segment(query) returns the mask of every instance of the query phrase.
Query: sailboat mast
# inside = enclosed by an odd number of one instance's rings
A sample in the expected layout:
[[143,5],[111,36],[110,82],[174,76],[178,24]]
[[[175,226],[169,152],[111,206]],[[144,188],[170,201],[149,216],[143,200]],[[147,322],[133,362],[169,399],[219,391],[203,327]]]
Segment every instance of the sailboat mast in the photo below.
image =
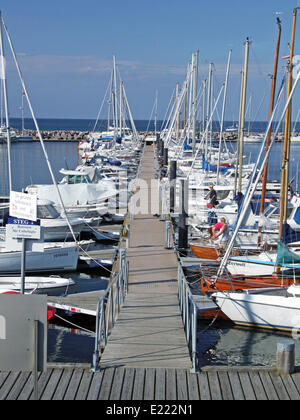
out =
[[[278,32],[277,38],[277,42],[275,56],[273,69],[272,82],[271,95],[269,113],[269,120],[270,120],[273,112],[275,95],[276,84],[277,76],[278,63],[279,51],[281,35],[281,23],[279,18],[277,18]],[[266,192],[266,188],[268,172],[268,159],[264,168],[262,184],[262,188],[260,208],[260,216],[262,216],[264,212],[264,208]],[[266,145],[266,154],[269,148],[271,137],[271,125],[267,134]],[[258,230],[258,247],[261,243],[261,236],[262,228],[260,220]]]
[[[179,140],[180,136],[180,110],[178,111],[177,120],[175,126],[175,134],[177,141]],[[176,86],[176,101],[178,100],[179,96],[179,84],[177,81]]]
[[205,158],[207,161],[208,157],[208,130],[209,122],[208,124],[209,118],[210,113],[211,115],[211,109],[212,87],[211,89],[212,81],[211,83],[212,75],[212,63],[210,63],[209,66],[208,88],[207,93],[207,103],[206,122],[206,128],[205,147]]
[[117,89],[116,70],[116,59],[114,55],[113,57],[113,61],[114,81],[114,89],[113,87],[114,95],[114,121],[115,133],[117,133],[118,127],[118,122],[117,103]]
[[3,86],[2,77],[1,79],[1,83],[0,98],[0,104],[1,120],[1,126],[2,128],[4,124],[3,119]]
[[6,128],[7,140],[8,165],[8,175],[9,187],[9,191],[12,191],[12,181],[11,160],[11,144],[10,131],[9,114],[8,105],[7,90],[6,75],[6,71],[3,40],[2,27],[2,14],[0,10],[0,44],[1,64],[1,74],[3,89],[4,100],[5,110]]
[[24,97],[25,95],[23,91],[22,90],[21,105],[21,109],[22,125],[22,137],[24,134],[25,129],[24,124]]
[[[120,124],[119,122],[120,128],[120,136],[122,140],[122,130],[123,114],[123,81],[120,81],[120,120],[119,118]],[[125,130],[125,127],[124,128]]]
[[[288,107],[287,106],[285,124],[284,138],[283,153],[282,162],[281,185],[280,210],[279,238],[282,239],[283,235],[283,227],[286,222],[287,218],[287,210],[288,188],[289,165],[290,147],[290,136],[291,114],[291,101]],[[292,34],[290,48],[290,55],[288,65],[288,75],[287,98],[290,94],[292,89],[292,80],[293,60],[295,37],[297,11],[298,7],[293,10],[293,21]]]
[[225,84],[223,102],[221,120],[220,130],[219,143],[218,161],[217,172],[217,183],[219,182],[220,168],[220,163],[221,149],[223,138],[223,132],[224,120],[226,103],[227,89],[228,85],[228,81],[230,65],[232,50],[230,50],[229,53],[228,57],[226,73]]
[[108,103],[109,104],[108,109],[107,127],[107,131],[111,130],[110,129],[110,118],[111,108],[113,101],[113,69],[111,73],[110,86],[110,95]]
[[195,153],[196,137],[196,123],[197,105],[197,101],[198,81],[198,76],[199,56],[199,52],[198,49],[194,55],[195,56],[193,74],[193,108],[192,106],[193,114],[192,126],[193,144],[192,143],[193,150],[193,154]]
[[158,99],[158,90],[156,90],[155,99],[155,106],[154,110],[155,108],[154,117],[154,123],[155,137],[156,139],[157,129],[157,115]]
[[244,64],[243,81],[242,85],[243,87],[242,91],[241,114],[241,120],[239,130],[239,166],[238,192],[242,192],[242,171],[243,163],[244,141],[244,137],[245,115],[246,94],[247,84],[248,68],[249,46],[249,40],[247,37],[245,47],[245,59]]
[[241,117],[242,101],[243,91],[243,87],[244,73],[242,69],[241,73],[240,92],[239,114],[238,131],[237,141],[236,154],[235,176],[234,181],[234,195],[236,195],[237,191],[238,174],[239,166],[240,145],[240,141],[239,140],[240,136],[239,135],[240,131]]
[[206,106],[205,100],[206,98],[206,90],[207,80],[206,78],[203,82],[203,96],[202,101],[203,99],[202,110],[202,133],[204,133],[206,128],[205,108]]
[[184,107],[184,115],[183,132],[183,136],[184,138],[186,137],[186,133],[187,117],[187,106],[188,94],[187,87],[185,92]]

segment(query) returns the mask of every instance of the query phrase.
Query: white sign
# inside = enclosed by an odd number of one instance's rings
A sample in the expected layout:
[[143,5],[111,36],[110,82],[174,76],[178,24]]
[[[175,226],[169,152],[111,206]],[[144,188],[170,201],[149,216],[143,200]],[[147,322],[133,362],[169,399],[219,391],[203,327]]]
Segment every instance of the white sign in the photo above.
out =
[[40,227],[41,226],[35,225],[25,225],[11,224],[7,224],[6,227],[6,234],[13,238],[18,239],[40,239],[41,234]]
[[36,221],[37,219],[37,196],[35,195],[18,192],[12,191],[10,193],[10,205],[9,212],[10,216],[20,218]]

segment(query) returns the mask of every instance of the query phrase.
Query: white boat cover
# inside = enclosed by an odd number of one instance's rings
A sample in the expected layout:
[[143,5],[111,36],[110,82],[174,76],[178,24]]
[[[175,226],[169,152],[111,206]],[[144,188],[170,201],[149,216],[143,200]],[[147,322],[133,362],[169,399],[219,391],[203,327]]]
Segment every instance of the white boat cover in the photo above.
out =
[[[97,184],[87,184],[83,183],[77,184],[59,184],[58,186],[64,205],[67,207],[85,204],[95,204],[100,203],[112,197],[116,196],[117,192],[114,182],[109,181],[103,181]],[[57,191],[54,185],[33,185],[26,188],[29,194],[37,194],[38,199],[45,199],[53,201],[56,205],[60,205],[60,203]]]

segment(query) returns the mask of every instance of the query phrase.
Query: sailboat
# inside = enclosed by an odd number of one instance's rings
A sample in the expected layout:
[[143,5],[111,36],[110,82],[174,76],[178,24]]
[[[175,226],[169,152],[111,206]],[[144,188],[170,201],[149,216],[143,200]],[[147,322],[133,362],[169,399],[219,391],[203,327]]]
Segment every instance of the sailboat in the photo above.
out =
[[[276,289],[268,289],[246,290],[241,293],[219,291],[213,294],[212,298],[225,315],[231,319],[236,324],[281,330],[298,330],[299,326],[300,306],[300,285],[295,283],[288,287]],[[277,269],[280,275],[281,269],[289,265],[286,261],[291,260],[296,269],[299,264],[300,260],[299,256],[286,249],[282,241],[287,219],[287,189],[289,168],[290,138],[291,107],[290,100],[292,91],[295,87],[299,79],[300,73],[298,73],[292,90],[292,64],[294,48],[296,20],[298,7],[293,10],[293,25],[292,38],[290,48],[289,69],[288,86],[287,90],[288,98],[288,105],[286,110],[285,131],[283,152],[281,208],[277,256]]]
[[[269,253],[261,256],[257,261],[259,264],[258,272],[253,271],[253,265],[255,258],[252,254],[259,254],[262,244],[262,233],[268,234],[268,246],[269,250],[274,249],[275,241],[275,235],[278,235],[278,223],[276,219],[268,222],[269,228],[262,230],[262,220],[266,220],[264,213],[266,201],[273,202],[279,200],[279,192],[282,186],[277,182],[267,182],[268,162],[266,162],[262,182],[257,184],[257,191],[261,191],[261,204],[259,217],[254,214],[253,205],[248,213],[248,218],[243,221],[248,229],[244,229],[248,242],[245,247],[245,243],[240,234],[237,239],[236,246],[233,250],[227,269],[231,274],[244,276],[264,274],[268,275],[272,275],[272,259]],[[280,21],[277,17],[278,33],[273,73],[269,116],[269,120],[271,119],[274,107],[274,100],[277,75],[278,57],[281,33],[281,26]],[[237,209],[231,206],[229,211],[228,206],[223,206],[219,209],[215,209],[216,216],[226,216],[227,220],[232,223],[236,219]],[[196,255],[201,258],[205,253],[206,246],[203,244],[191,243],[191,248]],[[212,259],[216,259],[220,258],[220,250],[215,245],[208,246],[208,254]],[[266,151],[268,150],[271,136],[271,127],[267,130],[266,139]],[[297,211],[298,203],[294,203],[292,213],[289,218],[294,222],[295,211]],[[257,224],[259,223],[258,235],[256,229],[250,228]],[[245,266],[249,261],[249,271],[245,270]],[[260,270],[264,261],[266,262],[264,266],[265,271]],[[269,216],[272,212],[272,208],[268,210]],[[258,236],[258,240],[253,240]],[[246,73],[246,67],[243,72]],[[243,189],[245,187],[242,182]]]
[[[75,243],[48,243],[43,241],[43,235],[41,235],[41,239],[35,243],[31,240],[26,242],[30,249],[26,250],[26,272],[64,271],[76,270],[78,262],[79,248],[74,235]],[[4,28],[22,86],[23,91],[26,97],[39,137],[48,165],[54,183],[55,181],[54,176],[38,125],[34,114],[24,81],[17,58],[12,42],[3,18],[0,11],[0,33],[1,73],[3,88],[5,108],[5,118],[7,141],[8,175],[9,191],[13,191],[10,140],[8,100],[6,80],[6,73],[2,29]],[[0,274],[17,274],[21,272],[22,260],[22,247],[21,240],[13,238],[6,233],[4,242],[0,242]],[[70,223],[68,222],[69,228],[72,230]],[[60,198],[59,191],[56,191]]]
[[[156,142],[157,138],[157,116],[158,96],[158,92],[156,89],[154,105],[153,106],[148,124],[144,138],[144,140],[146,143],[147,144],[152,144]],[[153,115],[154,112],[154,133],[149,133],[149,129],[150,123],[152,119]]]
[[21,133],[16,135],[16,141],[20,142],[21,141],[23,142],[32,141],[33,139],[32,135],[29,135],[25,134],[24,117],[24,100],[25,94],[26,93],[22,92],[21,112],[22,126]]

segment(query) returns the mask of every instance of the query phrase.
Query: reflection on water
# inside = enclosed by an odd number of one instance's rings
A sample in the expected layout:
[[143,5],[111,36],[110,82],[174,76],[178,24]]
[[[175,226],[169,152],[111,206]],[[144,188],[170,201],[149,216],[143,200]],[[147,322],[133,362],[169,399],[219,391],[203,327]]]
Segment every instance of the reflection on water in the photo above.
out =
[[[91,363],[95,342],[94,333],[86,331],[76,327],[68,328],[58,325],[50,324],[48,331],[47,360],[49,362],[64,363]],[[71,322],[75,322],[76,326],[80,322],[76,316],[67,319]],[[84,325],[86,326],[86,321]]]
[[70,278],[76,282],[74,293],[79,293],[90,292],[98,290],[103,290],[107,288],[108,282],[108,278],[101,276],[102,271],[101,270],[94,270],[91,273],[75,272],[67,274],[65,273],[61,276],[64,277]]
[[[202,321],[198,323],[198,353],[200,366],[211,365],[251,366],[271,366],[276,364],[276,360],[277,342],[283,339],[292,339],[291,334],[275,333],[270,331],[251,328],[243,328],[235,326],[230,322],[224,321],[219,321],[209,327],[207,322]],[[295,358],[296,365],[300,365],[300,346],[298,341],[295,341]]]
[[[48,362],[67,363],[91,363],[95,340],[94,336],[95,326],[95,318],[92,316],[81,316],[77,314],[68,315],[62,311],[57,311],[57,313],[51,321],[48,330],[48,343],[47,356]],[[77,293],[90,292],[98,290],[106,290],[110,278],[101,276],[101,270],[93,270],[89,273],[77,272],[64,273],[62,277],[72,278],[76,283],[74,291]]]

